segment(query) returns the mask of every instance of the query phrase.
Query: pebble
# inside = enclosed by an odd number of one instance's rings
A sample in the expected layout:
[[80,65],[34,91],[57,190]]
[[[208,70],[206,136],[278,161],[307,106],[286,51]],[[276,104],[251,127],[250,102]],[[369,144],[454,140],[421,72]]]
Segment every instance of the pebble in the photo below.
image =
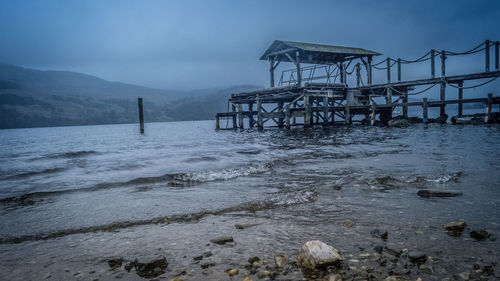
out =
[[221,236],[223,237],[218,237],[211,240],[210,241],[215,244],[222,245],[223,245],[230,242],[234,242],[234,240],[232,236]]
[[239,273],[238,269],[229,269],[231,270],[227,270],[227,274],[230,276],[233,276]]
[[246,277],[242,280],[245,281],[252,281],[251,277],[250,279],[249,276],[244,276]]
[[258,275],[259,278],[263,278],[269,276],[270,274],[270,272],[266,270],[259,272]]
[[283,255],[279,254],[279,255],[274,256],[274,260],[277,267],[283,267],[287,262],[287,258]]
[[426,256],[423,252],[417,251],[412,251],[408,253],[408,256],[411,262],[416,263],[421,263],[425,262],[426,258]]
[[464,230],[467,225],[464,221],[459,221],[457,222],[451,222],[445,225],[445,226],[446,231],[457,232],[455,233],[460,233]]
[[470,237],[476,239],[478,241],[482,241],[487,239],[490,235],[486,230],[480,229],[482,230],[472,230],[470,233]]

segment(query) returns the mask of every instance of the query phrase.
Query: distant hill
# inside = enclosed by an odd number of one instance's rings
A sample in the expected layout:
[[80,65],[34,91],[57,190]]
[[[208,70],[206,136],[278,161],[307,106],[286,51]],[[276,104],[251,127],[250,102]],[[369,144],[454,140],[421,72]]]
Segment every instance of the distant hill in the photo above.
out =
[[190,91],[157,89],[117,82],[110,82],[97,77],[74,72],[60,71],[43,71],[4,64],[0,64],[0,128],[40,127],[47,126],[80,125],[123,123],[137,122],[137,96],[144,99],[145,122],[184,120],[194,120],[213,119],[215,113],[226,109],[227,99],[230,93],[258,88],[254,86],[237,86],[226,89],[211,89]]

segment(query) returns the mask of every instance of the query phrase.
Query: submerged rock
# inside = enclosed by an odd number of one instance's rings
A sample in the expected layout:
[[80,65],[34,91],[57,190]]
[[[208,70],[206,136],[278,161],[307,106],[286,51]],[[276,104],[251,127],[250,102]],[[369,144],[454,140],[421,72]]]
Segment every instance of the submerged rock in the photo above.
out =
[[108,262],[109,267],[113,270],[121,267],[123,262],[123,259],[121,258],[111,258],[113,259],[109,259]]
[[379,238],[385,241],[388,239],[388,232],[386,230],[382,230],[376,229],[370,232],[371,236],[375,238]]
[[279,254],[279,255],[274,256],[274,260],[277,267],[283,267],[287,262],[287,258],[283,255]]
[[301,245],[297,258],[297,261],[300,267],[313,270],[323,266],[337,264],[345,259],[337,249],[318,240],[314,240],[312,241],[308,241]]
[[256,226],[260,225],[262,223],[255,223],[251,224],[236,224],[234,225],[236,229],[245,229]]
[[463,231],[467,225],[466,223],[462,221],[457,221],[459,222],[451,222],[445,225],[445,228],[447,232],[451,232],[455,234],[459,234],[463,232]]
[[395,127],[406,127],[410,125],[415,124],[421,123],[423,122],[422,119],[421,119],[417,117],[408,117],[398,116],[388,121],[388,126]]
[[132,264],[136,271],[137,275],[138,275],[145,278],[154,278],[165,273],[165,269],[167,268],[168,264],[166,257],[162,256],[158,256],[158,257],[150,261],[146,262],[141,262],[136,259]]
[[445,197],[452,197],[461,196],[462,194],[461,192],[445,191],[440,191],[428,190],[422,189],[424,190],[419,190],[417,193],[418,196],[425,198],[440,197],[440,198]]
[[239,273],[238,269],[230,269],[225,272],[230,276],[233,276]]
[[356,224],[351,220],[347,219],[341,222],[341,223],[344,227],[349,228],[353,227]]
[[221,237],[218,237],[211,240],[212,243],[220,245],[223,245],[230,242],[234,242],[233,237],[231,236],[225,236]]
[[418,251],[410,251],[408,254],[408,258],[409,258],[411,262],[416,263],[423,263],[426,261],[426,257],[425,253]]
[[472,230],[470,233],[470,237],[475,239],[479,241],[481,241],[485,240],[490,237],[490,233],[485,230],[481,229],[482,230]]
[[456,116],[454,116],[451,118],[451,122],[454,124],[485,124],[485,115],[483,114],[476,114],[474,115],[464,115],[460,117]]
[[252,264],[256,262],[260,262],[260,258],[256,256],[253,256],[249,258],[248,261],[251,265]]

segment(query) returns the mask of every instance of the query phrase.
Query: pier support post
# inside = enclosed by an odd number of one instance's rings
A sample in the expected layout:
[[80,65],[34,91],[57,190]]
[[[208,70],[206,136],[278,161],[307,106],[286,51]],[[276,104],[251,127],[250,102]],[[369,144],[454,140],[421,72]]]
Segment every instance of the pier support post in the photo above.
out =
[[375,125],[376,113],[376,106],[375,102],[372,101],[371,110],[371,118],[370,122],[371,126],[374,126]]
[[249,115],[249,128],[253,128],[254,126],[253,109],[253,103],[249,103],[248,105]]
[[359,61],[356,65],[356,75],[357,87],[360,87],[361,83],[359,82],[361,82],[360,69],[360,65]]
[[237,129],[237,120],[236,122],[237,117],[236,112],[236,108],[235,104],[232,104],[232,110],[233,114],[232,117],[233,129]]
[[143,134],[144,134],[144,125],[143,108],[143,100],[142,98],[138,98],[138,103],[139,115],[140,129],[140,133]]
[[219,123],[220,119],[219,121],[220,118],[218,114],[217,113],[215,117],[216,119],[216,130],[219,130],[220,128],[220,121]]
[[441,77],[445,77],[446,73],[445,75],[446,69],[446,63],[445,65],[446,55],[445,50],[442,50],[441,53]]
[[[281,101],[279,101],[277,105],[277,110],[280,114],[281,113],[283,112],[283,102]],[[278,120],[278,126],[279,128],[283,128],[284,119],[281,117],[279,117]]]
[[368,58],[368,62],[367,79],[367,84],[370,85],[372,84],[372,56],[369,56]]
[[488,93],[487,104],[487,121],[488,123],[492,123],[493,122],[492,115],[492,93]]
[[257,101],[257,105],[258,119],[258,129],[261,130],[263,129],[263,123],[262,108],[262,104],[260,99],[258,97]]
[[408,116],[408,91],[407,88],[404,92],[405,94],[403,96],[403,101],[402,99],[403,105],[403,117],[407,118]]
[[345,108],[345,123],[347,124],[351,124],[352,119],[351,115],[350,110],[349,102],[346,101]]
[[273,88],[274,86],[274,58],[269,58],[270,66],[270,88]]
[[459,81],[458,84],[458,103],[458,116],[461,117],[462,117],[463,113],[463,81]]
[[446,105],[444,104],[446,98],[445,95],[446,84],[445,82],[441,82],[440,85],[440,101],[444,103],[442,104],[440,106],[440,117],[441,117],[445,116],[446,112],[445,107],[446,109]]
[[290,109],[290,105],[287,105],[285,108],[285,125],[286,129],[290,129],[290,117],[291,113]]
[[386,60],[387,68],[387,83],[390,84],[391,82],[391,67],[390,60],[389,56]]
[[401,60],[402,59],[398,58],[397,63],[397,67],[398,81],[401,82]]
[[[296,118],[295,115],[292,119],[293,125],[296,125]],[[294,102],[293,104],[293,108],[297,108],[297,102]]]
[[423,123],[426,124],[428,119],[428,109],[427,98],[423,98],[423,105],[422,103],[423,111]]
[[297,86],[300,87],[301,87],[302,79],[301,73],[300,58],[300,54],[298,50],[296,53],[296,60],[297,76]]
[[304,94],[304,126],[305,128],[309,128],[311,125],[312,118],[311,109],[310,98],[308,94]]
[[324,123],[323,123],[325,127],[328,126],[329,122],[329,110],[328,105],[329,101],[328,96],[326,93],[325,96],[323,98],[323,109]]
[[243,119],[242,104],[238,104],[238,124],[240,129],[244,129]]

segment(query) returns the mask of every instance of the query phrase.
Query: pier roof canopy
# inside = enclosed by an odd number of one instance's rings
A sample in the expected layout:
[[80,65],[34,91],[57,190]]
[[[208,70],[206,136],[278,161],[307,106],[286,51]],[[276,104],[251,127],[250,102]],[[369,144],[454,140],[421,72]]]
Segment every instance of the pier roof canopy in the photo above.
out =
[[382,54],[376,52],[360,48],[338,46],[319,44],[305,43],[279,40],[275,40],[260,58],[260,60],[267,60],[272,59],[276,61],[286,61],[295,63],[296,56],[296,52],[299,51],[299,59],[301,63],[316,64],[332,64],[352,59],[359,58],[377,56]]

